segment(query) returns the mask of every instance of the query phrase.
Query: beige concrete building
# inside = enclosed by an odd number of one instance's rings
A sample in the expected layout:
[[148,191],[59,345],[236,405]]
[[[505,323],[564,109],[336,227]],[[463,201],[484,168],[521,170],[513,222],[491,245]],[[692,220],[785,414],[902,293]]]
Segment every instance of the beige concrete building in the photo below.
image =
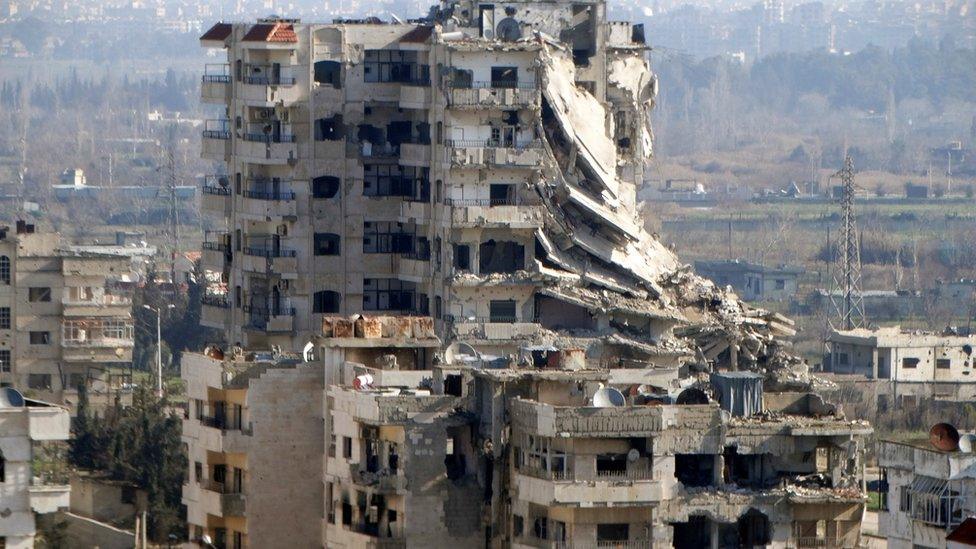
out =
[[937,448],[927,439],[904,441],[881,440],[878,449],[878,463],[881,468],[883,481],[882,506],[879,521],[879,531],[886,534],[890,549],[910,549],[916,547],[945,548],[949,546],[945,537],[968,518],[976,513],[976,456],[968,444],[965,452],[957,448],[948,451]]
[[832,373],[838,381],[862,386],[869,394],[876,395],[878,410],[931,398],[948,401],[968,402],[976,398],[976,336],[967,336],[903,330],[897,326],[872,329],[860,329],[830,332],[827,341],[830,353],[824,364],[825,370]]
[[306,546],[335,548],[446,545],[462,547],[856,547],[860,540],[862,438],[872,430],[813,395],[807,368],[778,341],[794,332],[791,320],[744,305],[734,294],[701,278],[640,226],[634,195],[653,144],[649,118],[656,90],[641,26],[607,21],[604,2],[513,2],[503,6],[448,0],[420,21],[386,24],[374,19],[311,25],[284,19],[216,25],[201,37],[202,46],[227,50],[227,64],[209,67],[202,81],[202,100],[222,107],[203,133],[203,157],[214,160],[216,173],[205,185],[203,202],[220,228],[203,243],[203,261],[214,282],[203,301],[202,323],[225,330],[224,349],[187,357],[182,367],[192,405],[184,429],[192,469],[184,489],[191,539],[208,539],[226,547]]
[[86,384],[93,403],[110,403],[129,375],[120,372],[131,364],[133,337],[130,297],[113,293],[110,281],[131,274],[130,258],[114,254],[101,254],[89,247],[76,248],[64,243],[57,233],[35,233],[33,225],[18,222],[14,232],[7,228],[0,230],[0,382],[45,399],[72,405],[77,403],[77,386]]
[[0,510],[0,540],[5,548],[33,549],[36,530],[35,520],[37,515],[56,512],[68,508],[70,493],[68,475],[63,462],[63,446],[69,437],[70,417],[67,409],[39,401],[24,398],[12,388],[1,388],[0,393]]

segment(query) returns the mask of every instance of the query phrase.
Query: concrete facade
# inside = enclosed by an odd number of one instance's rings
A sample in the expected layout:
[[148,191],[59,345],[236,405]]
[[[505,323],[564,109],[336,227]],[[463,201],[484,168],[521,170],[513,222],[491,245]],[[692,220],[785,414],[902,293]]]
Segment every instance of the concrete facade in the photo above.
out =
[[5,511],[0,517],[0,536],[8,548],[28,549],[34,547],[36,515],[58,512],[69,507],[70,489],[66,472],[61,471],[63,464],[51,460],[69,437],[70,416],[67,409],[35,400],[26,400],[16,395],[8,397],[12,389],[4,388],[4,405],[0,406],[0,485],[0,507]]
[[111,375],[110,369],[124,369],[130,366],[134,341],[130,297],[112,292],[111,282],[131,273],[130,259],[125,256],[97,253],[97,247],[74,248],[63,243],[57,233],[42,234],[34,232],[33,226],[19,221],[15,231],[0,229],[0,382],[44,399],[69,405],[77,404],[77,386],[86,384],[93,405],[109,405],[128,377]]
[[901,442],[883,440],[879,442],[878,463],[887,486],[879,519],[879,530],[887,535],[889,549],[908,549],[916,547],[947,548],[946,536],[976,511],[976,478],[972,475],[976,464],[976,454],[957,450],[946,452],[933,447],[927,439]]
[[798,278],[806,271],[802,267],[782,265],[777,267],[770,267],[737,260],[727,260],[725,261],[695,261],[695,269],[698,274],[712,280],[720,286],[731,285],[742,298],[748,301],[785,301],[795,297],[798,289]]
[[872,380],[879,399],[885,399],[888,405],[894,405],[906,398],[915,400],[928,398],[964,402],[976,398],[976,380],[973,376],[976,365],[976,336],[965,336],[904,331],[897,327],[830,332],[827,342],[830,352],[824,363],[824,369],[837,375],[838,381],[843,383],[847,377]]

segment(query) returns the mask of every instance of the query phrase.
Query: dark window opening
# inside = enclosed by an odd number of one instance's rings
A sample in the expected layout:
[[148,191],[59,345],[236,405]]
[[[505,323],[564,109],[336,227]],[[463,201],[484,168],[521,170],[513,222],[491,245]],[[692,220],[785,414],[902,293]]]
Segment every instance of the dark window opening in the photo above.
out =
[[333,291],[327,291],[326,290],[315,292],[313,299],[313,313],[337,313],[340,311],[341,297],[340,293]]
[[704,487],[713,485],[714,475],[714,456],[710,455],[682,454],[677,454],[675,457],[675,478],[687,487]]
[[596,461],[597,475],[612,476],[625,473],[627,469],[627,454],[602,454],[597,456]]
[[314,63],[314,79],[316,83],[323,84],[327,84],[337,89],[341,88],[341,63],[334,61],[322,60]]
[[516,203],[516,186],[512,184],[491,184],[489,190],[490,206],[515,205]]
[[524,246],[515,242],[490,240],[481,244],[479,248],[479,274],[502,273],[510,273],[524,269]]
[[463,396],[463,378],[461,374],[450,374],[445,377],[444,384],[444,393],[450,395],[458,397]]
[[50,332],[46,331],[29,331],[29,340],[30,344],[35,345],[50,344],[51,342]]
[[8,256],[0,256],[0,283],[10,284],[11,280],[11,264],[10,260]]
[[497,323],[504,323],[517,322],[517,306],[515,300],[491,300],[489,306],[490,322]]
[[597,542],[625,542],[629,540],[629,524],[625,523],[621,523],[617,524],[597,524]]
[[321,176],[313,179],[312,182],[312,194],[313,198],[319,198],[326,199],[335,197],[339,191],[341,182],[340,178],[332,176]]
[[315,133],[315,141],[321,141],[329,140],[331,141],[340,140],[345,137],[346,131],[343,121],[342,115],[336,115],[330,118],[325,118],[316,120],[314,125]]
[[414,252],[415,234],[408,232],[403,223],[395,222],[375,222],[365,221],[363,232],[363,253],[392,253],[409,254]]
[[51,302],[51,288],[47,287],[29,287],[28,300],[30,302]]
[[491,82],[492,88],[518,88],[518,67],[503,66],[491,68]]
[[751,509],[740,517],[737,523],[739,543],[741,547],[758,547],[765,546],[770,543],[771,538],[770,533],[770,526],[768,518],[762,513],[755,509]]
[[317,256],[336,256],[340,255],[341,239],[339,235],[331,233],[314,233],[314,254]]
[[454,268],[460,270],[470,270],[470,246],[466,245],[454,244]]
[[936,369],[951,369],[951,359],[945,358],[936,359]]
[[372,311],[409,311],[414,309],[415,294],[416,290],[415,284],[395,279],[381,279],[365,278],[363,282],[363,310]]
[[917,368],[920,361],[920,359],[916,358],[903,358],[902,363],[902,367],[906,369],[912,369]]

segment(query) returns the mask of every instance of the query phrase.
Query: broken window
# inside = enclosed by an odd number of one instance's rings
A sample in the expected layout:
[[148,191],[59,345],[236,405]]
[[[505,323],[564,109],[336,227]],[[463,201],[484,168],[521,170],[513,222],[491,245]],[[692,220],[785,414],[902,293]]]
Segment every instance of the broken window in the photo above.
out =
[[47,390],[51,389],[52,377],[50,374],[28,374],[28,388],[33,389],[38,389]]
[[612,523],[610,524],[597,524],[597,540],[598,544],[602,542],[625,542],[629,540],[629,523]]
[[489,188],[490,205],[493,206],[512,205],[516,205],[515,197],[516,187],[512,184],[491,184]]
[[906,369],[913,369],[917,367],[921,359],[915,358],[907,357],[902,359],[902,367]]
[[521,515],[515,514],[513,516],[513,537],[519,537],[523,536],[524,532],[524,519]]
[[537,517],[534,521],[533,528],[533,532],[536,538],[541,539],[548,539],[548,519],[544,517]]
[[418,64],[418,55],[416,51],[387,50],[383,49],[380,50],[366,50],[364,54],[364,82],[384,82],[423,83],[429,80],[429,66]]
[[444,394],[460,397],[463,397],[463,378],[461,374],[452,374],[446,376],[444,380]]
[[524,246],[516,242],[490,240],[481,244],[479,248],[479,274],[502,273],[512,273],[524,269]]
[[517,88],[518,84],[518,68],[510,66],[491,67],[491,88]]
[[332,198],[336,196],[339,190],[341,181],[338,177],[330,176],[322,176],[312,179],[312,194],[313,198]]
[[363,309],[369,311],[413,311],[416,287],[414,283],[392,279],[384,279],[364,278],[363,283]]
[[29,331],[29,340],[30,344],[35,345],[50,344],[50,332],[46,331]]
[[627,470],[627,454],[599,454],[596,459],[597,476],[623,476]]
[[314,63],[314,81],[317,83],[330,85],[337,89],[341,88],[341,64],[336,61],[322,60]]
[[509,323],[518,321],[517,314],[517,306],[515,300],[492,300],[489,304],[490,323]]
[[5,256],[0,256],[0,283],[10,284],[11,280],[11,264],[10,260],[8,256],[4,255]]
[[331,233],[314,233],[314,254],[317,256],[335,256],[340,255],[340,246],[341,238],[339,235]]
[[470,245],[456,244],[454,246],[454,268],[456,269],[465,271],[470,270]]
[[383,164],[364,164],[363,191],[363,196],[393,196],[410,197],[415,195],[415,188],[422,187],[429,181],[429,168],[423,168]]
[[340,309],[341,297],[340,293],[333,291],[324,290],[316,292],[313,297],[313,313],[338,313]]
[[29,287],[28,300],[30,302],[51,302],[51,287]]
[[677,454],[675,457],[675,478],[687,487],[703,487],[713,485],[714,456],[710,455],[684,454]]
[[770,526],[768,518],[762,513],[755,509],[751,509],[743,515],[737,520],[738,538],[742,547],[758,547],[765,546],[770,543]]
[[403,223],[395,222],[372,222],[366,221],[364,225],[363,234],[363,253],[413,253],[415,235],[406,230]]
[[343,438],[343,458],[348,459],[352,459],[352,441],[351,437],[345,436]]
[[316,120],[314,125],[316,141],[332,141],[344,139],[346,131],[343,122],[342,115],[338,114],[330,118],[324,118]]
[[936,360],[936,369],[951,369],[951,360],[948,358],[940,358]]

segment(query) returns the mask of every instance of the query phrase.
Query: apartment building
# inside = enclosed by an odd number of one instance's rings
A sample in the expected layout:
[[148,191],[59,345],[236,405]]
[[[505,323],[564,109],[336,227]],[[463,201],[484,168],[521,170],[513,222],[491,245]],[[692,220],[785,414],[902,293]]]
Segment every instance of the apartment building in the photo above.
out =
[[27,549],[34,547],[37,516],[67,509],[69,505],[70,489],[68,474],[64,464],[66,445],[70,432],[70,419],[68,410],[59,406],[25,398],[12,387],[0,388],[0,418],[3,428],[0,434],[0,505],[3,509],[0,519],[0,542],[6,548]]
[[192,403],[184,431],[193,471],[184,490],[192,539],[208,538],[223,547],[262,547],[284,538],[297,547],[409,547],[442,542],[467,547],[551,547],[857,547],[864,504],[861,470],[869,424],[844,418],[839,410],[812,393],[783,390],[763,392],[764,376],[748,372],[713,373],[709,384],[694,383],[673,371],[655,372],[657,381],[638,386],[618,380],[617,371],[587,358],[580,349],[524,345],[517,355],[497,357],[460,343],[445,347],[434,333],[433,319],[422,317],[327,317],[312,357],[276,357],[258,352],[243,361],[192,355],[183,368]]
[[921,399],[933,399],[962,402],[968,402],[976,398],[976,381],[971,375],[976,365],[973,354],[976,347],[976,336],[955,334],[951,332],[939,333],[904,330],[897,326],[871,329],[837,330],[828,334],[827,343],[830,352],[824,363],[824,370],[831,373],[838,382],[859,386],[869,395],[874,395],[875,404],[880,411],[894,406],[917,403]]
[[74,247],[64,243],[57,233],[36,233],[33,225],[19,221],[13,231],[8,228],[0,229],[0,382],[51,401],[72,405],[77,403],[77,386],[86,384],[94,404],[110,404],[127,374],[119,372],[131,363],[133,336],[130,297],[113,293],[112,282],[131,273],[130,259],[124,255],[99,253],[95,247]]
[[[935,446],[929,439],[919,438],[910,440],[881,440],[878,446],[878,463],[882,473],[881,511],[879,515],[879,531],[886,533],[889,549],[921,547],[941,548],[952,547],[946,537],[976,512],[976,481],[972,473],[976,460],[970,443],[965,445],[965,450],[954,444]],[[961,435],[971,440],[974,435]]]
[[596,329],[625,314],[630,324],[667,326],[670,315],[636,302],[655,294],[655,277],[678,264],[672,254],[639,228],[635,220],[635,190],[652,143],[647,117],[657,85],[643,58],[646,50],[640,26],[606,21],[604,3],[514,3],[505,7],[446,2],[432,19],[408,24],[380,24],[376,21],[340,21],[333,24],[303,24],[290,20],[263,20],[255,24],[217,24],[200,38],[203,46],[227,49],[228,64],[209,66],[201,84],[203,101],[222,106],[221,118],[208,121],[203,137],[203,157],[214,160],[219,172],[203,185],[203,206],[218,227],[203,244],[205,268],[223,274],[223,282],[204,298],[203,324],[224,329],[227,341],[249,347],[276,345],[297,350],[316,332],[323,314],[430,314],[441,332],[453,331],[460,337],[503,341],[553,328]]

